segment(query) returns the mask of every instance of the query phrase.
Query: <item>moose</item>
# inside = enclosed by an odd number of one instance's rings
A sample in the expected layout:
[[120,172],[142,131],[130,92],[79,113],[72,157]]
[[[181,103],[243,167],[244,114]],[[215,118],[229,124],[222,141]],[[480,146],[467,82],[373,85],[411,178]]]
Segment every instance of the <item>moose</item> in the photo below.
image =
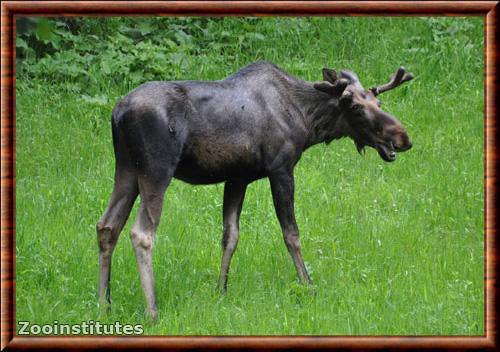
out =
[[222,293],[226,291],[230,262],[239,240],[239,221],[246,189],[251,182],[265,177],[269,178],[273,202],[287,248],[292,258],[299,278],[304,283],[311,282],[302,257],[298,228],[294,213],[294,168],[304,151],[313,145],[345,137],[351,138],[360,154],[366,146],[374,148],[385,162],[396,160],[396,153],[407,151],[412,145],[405,128],[395,117],[381,109],[377,96],[412,79],[412,75],[401,66],[388,83],[365,90],[354,72],[323,68],[323,80],[313,83],[293,77],[272,63],[258,62],[247,66],[223,80],[213,81],[153,81],[142,84],[117,103],[112,112],[112,136],[116,161],[114,186],[108,207],[96,226],[99,251],[99,275],[98,298],[100,306],[110,308],[110,276],[112,252],[138,195],[141,199],[137,217],[130,233],[138,266],[142,286],[147,304],[147,315],[154,320],[157,316],[152,259],[155,233],[159,223],[166,189],[174,177],[191,184],[211,184],[224,182],[223,211],[222,261],[218,287]]

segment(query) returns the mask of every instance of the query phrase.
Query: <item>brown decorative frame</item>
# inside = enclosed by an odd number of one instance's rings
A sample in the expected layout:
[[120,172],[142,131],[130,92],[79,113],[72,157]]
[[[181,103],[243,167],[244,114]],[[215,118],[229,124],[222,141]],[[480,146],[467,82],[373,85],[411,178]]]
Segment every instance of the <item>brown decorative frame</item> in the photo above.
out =
[[[298,348],[307,349],[398,349],[499,350],[497,331],[498,291],[497,284],[498,246],[496,236],[496,214],[498,153],[496,144],[498,88],[498,55],[499,51],[497,31],[498,1],[381,1],[356,2],[352,1],[196,1],[148,2],[77,1],[39,2],[5,1],[1,4],[1,241],[1,349],[15,350],[32,349],[133,349],[137,348],[160,349],[222,349],[227,348],[282,349]],[[315,15],[412,15],[483,16],[485,20],[485,250],[485,313],[486,332],[484,336],[434,337],[427,336],[415,337],[382,336],[378,337],[329,336],[236,336],[122,337],[23,337],[15,335],[15,145],[15,19],[16,15],[32,16],[119,15],[233,15],[255,15],[264,16],[281,15],[292,16]]]

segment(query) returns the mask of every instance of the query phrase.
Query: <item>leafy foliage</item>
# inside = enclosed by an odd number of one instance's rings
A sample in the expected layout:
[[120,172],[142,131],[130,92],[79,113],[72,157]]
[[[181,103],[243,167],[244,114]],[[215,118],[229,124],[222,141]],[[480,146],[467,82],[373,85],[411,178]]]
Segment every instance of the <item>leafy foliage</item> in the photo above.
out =
[[[35,22],[35,28],[18,34],[16,45],[22,61],[19,66],[21,75],[32,78],[41,78],[53,81],[63,81],[70,80],[77,83],[82,87],[100,80],[115,82],[125,82],[130,86],[136,85],[144,81],[158,79],[173,79],[190,66],[188,62],[194,57],[208,65],[207,51],[217,51],[226,59],[236,52],[244,51],[250,47],[252,42],[265,40],[264,34],[255,31],[255,19],[241,20],[240,30],[236,33],[218,30],[226,20],[221,18],[160,18],[122,19],[110,18],[86,19],[76,22],[65,19],[41,19]],[[221,41],[214,41],[215,34],[220,35]]]

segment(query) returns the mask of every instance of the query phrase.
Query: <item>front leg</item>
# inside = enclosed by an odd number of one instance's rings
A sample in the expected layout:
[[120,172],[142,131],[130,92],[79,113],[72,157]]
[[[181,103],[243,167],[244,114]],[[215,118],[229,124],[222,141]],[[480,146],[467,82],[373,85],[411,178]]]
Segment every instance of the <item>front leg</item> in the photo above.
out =
[[242,206],[248,182],[237,180],[225,182],[224,190],[223,211],[223,238],[222,242],[223,252],[220,276],[218,286],[219,291],[226,293],[229,268],[232,256],[237,246],[239,235],[239,218],[242,210]]
[[299,277],[304,283],[312,283],[307,271],[301,253],[301,245],[299,237],[299,233],[294,214],[294,184],[293,171],[284,170],[269,177],[275,210],[280,223],[286,245],[291,255]]

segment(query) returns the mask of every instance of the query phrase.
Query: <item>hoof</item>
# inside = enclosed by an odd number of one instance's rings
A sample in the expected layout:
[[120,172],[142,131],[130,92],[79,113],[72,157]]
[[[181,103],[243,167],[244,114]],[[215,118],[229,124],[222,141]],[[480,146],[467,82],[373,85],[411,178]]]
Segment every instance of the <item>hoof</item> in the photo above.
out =
[[227,285],[225,284],[221,284],[220,281],[217,285],[216,290],[218,293],[223,295],[227,293]]
[[105,303],[99,304],[99,316],[106,316],[110,315],[111,311],[111,304],[107,302]]
[[150,322],[154,322],[158,321],[158,314],[156,310],[152,311],[148,311],[147,316],[147,317]]

